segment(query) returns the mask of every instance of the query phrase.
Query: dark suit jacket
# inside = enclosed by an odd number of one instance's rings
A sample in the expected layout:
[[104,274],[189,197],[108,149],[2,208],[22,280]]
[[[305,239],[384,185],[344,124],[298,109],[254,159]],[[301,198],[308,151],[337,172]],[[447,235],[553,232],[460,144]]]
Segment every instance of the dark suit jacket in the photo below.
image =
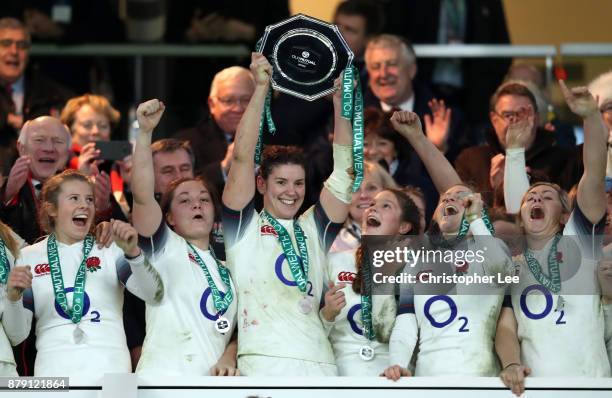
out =
[[[35,243],[39,237],[43,235],[38,222],[38,213],[37,201],[35,198],[34,189],[29,179],[20,190],[15,198],[7,205],[4,201],[0,206],[0,218],[8,225],[29,244]],[[0,195],[3,198],[6,186],[1,190]]]
[[[59,113],[68,99],[73,96],[73,93],[63,87],[40,74],[37,70],[27,70],[24,81],[24,94],[23,117],[24,122],[42,115],[49,115],[52,111]],[[17,152],[15,148],[15,143],[19,133],[13,127],[9,125],[7,119],[11,109],[12,100],[6,86],[0,86],[0,172],[4,175],[8,175],[9,171],[17,157]]]
[[189,141],[195,156],[196,162],[195,173],[204,175],[204,168],[209,164],[219,162],[224,159],[228,147],[228,143],[224,133],[218,126],[212,117],[209,116],[196,126],[188,129],[177,132],[173,137],[179,139]]

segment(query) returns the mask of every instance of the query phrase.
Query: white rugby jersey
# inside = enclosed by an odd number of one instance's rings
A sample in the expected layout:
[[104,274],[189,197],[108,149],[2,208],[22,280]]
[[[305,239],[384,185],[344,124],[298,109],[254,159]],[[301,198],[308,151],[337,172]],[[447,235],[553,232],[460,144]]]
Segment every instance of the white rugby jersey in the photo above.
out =
[[[596,225],[592,225],[577,206],[564,229],[564,236],[559,242],[557,249],[562,282],[560,293],[552,293],[537,281],[524,260],[524,256],[520,256],[520,284],[512,286],[512,305],[518,324],[518,335],[521,346],[521,361],[532,369],[532,377],[557,377],[561,376],[584,377],[610,377],[610,365],[607,355],[604,334],[604,317],[596,274],[601,248],[601,236],[603,232],[605,217]],[[552,238],[542,250],[532,252],[540,264],[544,273],[549,276],[548,263],[548,255],[554,239]],[[563,297],[564,304],[563,308],[558,308],[559,295]],[[580,264],[576,272],[570,272],[572,265]]]
[[[328,277],[334,284],[343,283],[347,285],[341,290],[345,293],[346,305],[336,317],[329,332],[329,336],[334,352],[339,376],[378,376],[383,373],[389,362],[389,346],[380,342],[376,339],[369,341],[363,334],[363,327],[361,319],[361,296],[354,292],[352,288],[352,283],[356,275],[355,258],[355,250],[334,253],[329,255],[329,273]],[[378,296],[372,296],[373,310],[372,318],[375,332],[379,334],[388,334],[395,320],[395,305],[387,306],[378,305],[378,300],[390,299],[394,301],[394,297]],[[369,361],[362,360],[359,355],[359,349],[367,344],[375,350],[375,357]]]
[[[496,376],[499,371],[499,365],[494,350],[494,341],[497,322],[503,300],[504,286],[479,284],[472,286],[459,285],[447,294],[421,294],[428,288],[419,282],[415,285],[404,284],[400,290],[400,302],[396,324],[396,328],[409,328],[405,333],[407,337],[404,341],[394,331],[390,345],[392,361],[406,367],[418,343],[415,372],[415,376],[439,376],[454,375],[477,376]],[[476,236],[476,240],[468,238],[466,246],[455,248],[463,250],[467,249],[475,251],[487,246],[485,261],[469,263],[455,269],[467,275],[492,275],[496,281],[498,272],[502,277],[513,274],[513,266],[505,244],[499,239],[492,238],[486,229],[478,228],[474,231],[473,224],[470,229]],[[419,264],[420,272],[436,271],[423,264]],[[395,350],[404,353],[400,363]],[[479,243],[480,236],[487,236],[485,240]],[[477,290],[480,294],[474,294]]]
[[[185,239],[175,233],[163,222],[156,233],[150,238],[141,237],[139,246],[144,250],[151,263],[158,271],[165,287],[164,296],[160,304],[146,305],[146,335],[136,373],[151,375],[209,375],[210,368],[215,364],[223,353],[231,337],[236,321],[237,299],[233,285],[234,298],[230,306],[222,315],[231,322],[231,330],[222,336],[215,328],[215,322],[218,318],[210,288],[202,270],[193,256]],[[218,289],[225,294],[227,289],[220,276],[217,265],[209,250],[204,251],[194,247],[198,254],[205,263]]]
[[[238,294],[238,355],[263,355],[289,358],[334,364],[334,356],[326,333],[319,317],[318,310],[326,277],[326,253],[342,224],[330,223],[319,202],[297,219],[306,237],[310,266],[308,276],[308,290],[303,294],[297,287],[274,229],[256,212],[252,201],[240,212],[223,207],[223,218],[227,263],[232,273]],[[312,301],[312,310],[307,315],[299,311],[298,303],[306,294]],[[296,249],[293,220],[277,220],[287,229]]]
[[[136,294],[138,287],[135,283],[135,278],[130,278],[132,271],[121,250],[117,245],[113,244],[108,248],[99,249],[95,243],[88,257],[83,314],[79,327],[84,333],[84,341],[80,344],[75,343],[73,334],[76,327],[55,301],[47,253],[47,238],[22,250],[16,265],[30,265],[33,273],[32,287],[24,292],[23,305],[34,313],[36,320],[36,343],[37,353],[34,372],[35,376],[52,376],[101,375],[113,372],[131,372],[131,362],[124,333],[122,307],[123,303],[123,287],[126,283],[128,288]],[[72,295],[76,273],[83,257],[83,241],[70,245],[65,244],[57,242],[65,290],[69,306],[72,306]],[[29,320],[32,313],[26,311]]]

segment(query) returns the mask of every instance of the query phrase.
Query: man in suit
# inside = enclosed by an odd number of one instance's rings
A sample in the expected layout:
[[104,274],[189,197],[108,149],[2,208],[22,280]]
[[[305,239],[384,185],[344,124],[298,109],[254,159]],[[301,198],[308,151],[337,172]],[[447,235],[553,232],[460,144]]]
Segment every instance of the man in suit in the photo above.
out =
[[21,128],[25,120],[30,120],[42,115],[57,114],[66,101],[72,95],[69,91],[41,75],[38,71],[27,69],[29,51],[31,43],[29,33],[19,20],[12,18],[1,18],[0,23],[0,170],[1,175],[7,175],[17,157],[17,153],[15,144],[18,132]]
[[194,152],[196,165],[196,174],[202,174],[204,167],[212,163],[218,164],[225,158],[228,146],[233,140],[239,122],[254,91],[255,86],[250,71],[242,67],[234,66],[222,70],[216,74],[213,80],[208,98],[208,104],[210,116],[194,127],[175,133],[174,138],[189,141]]

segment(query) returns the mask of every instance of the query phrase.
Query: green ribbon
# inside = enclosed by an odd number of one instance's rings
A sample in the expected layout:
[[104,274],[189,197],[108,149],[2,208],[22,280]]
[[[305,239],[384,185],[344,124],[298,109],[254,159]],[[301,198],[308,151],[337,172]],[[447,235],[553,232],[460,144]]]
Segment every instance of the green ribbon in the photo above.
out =
[[94,244],[94,237],[89,233],[85,238],[83,248],[83,259],[77,271],[74,284],[73,301],[72,308],[69,308],[65,291],[55,234],[51,234],[48,239],[47,246],[47,253],[51,275],[55,300],[62,309],[71,319],[73,323],[78,324],[82,317],[84,302],[86,275],[86,262]]
[[[260,122],[258,135],[258,139],[255,150],[255,164],[257,165],[261,164],[263,141],[263,133],[266,125],[270,134],[274,135],[276,131],[276,128],[272,118],[271,108],[272,88],[270,84],[265,100],[264,108]],[[260,38],[256,45],[256,52],[260,52],[263,38]]]
[[210,248],[210,252],[217,265],[220,276],[227,289],[224,298],[221,297],[221,293],[217,287],[205,263],[190,242],[187,242],[188,245],[197,262],[204,274],[209,286],[210,287],[214,305],[216,310],[220,313],[227,310],[233,300],[233,293],[231,288],[230,275],[229,270],[224,266],[220,262],[216,257],[213,250]]
[[[356,192],[359,188],[363,179],[364,172],[363,169],[364,156],[363,152],[364,146],[363,142],[364,138],[363,97],[361,88],[361,84],[358,71],[354,66],[349,66],[344,71],[342,82],[342,111],[341,116],[346,119],[352,121],[352,142],[353,160],[354,180],[352,188],[352,192]],[[353,89],[355,79],[357,83]]]
[[561,279],[560,275],[559,262],[557,259],[557,246],[561,236],[556,234],[550,250],[548,254],[548,267],[550,275],[550,278],[546,275],[543,272],[540,264],[531,251],[527,248],[524,252],[524,256],[532,273],[538,282],[550,291],[554,293],[559,293],[561,289]]
[[8,279],[9,271],[10,271],[8,257],[6,251],[6,247],[3,240],[0,237],[0,284],[6,284]]
[[369,254],[362,256],[361,269],[363,277],[364,288],[361,292],[361,318],[363,330],[363,335],[370,341],[374,340],[375,336],[372,320],[372,282],[371,269],[367,258],[369,258]]
[[264,209],[261,216],[269,223],[276,232],[283,251],[289,264],[291,273],[299,289],[302,293],[306,293],[308,280],[309,260],[305,237],[302,229],[299,225],[297,221],[293,222],[295,238],[301,258],[301,263],[295,250],[290,236],[286,229],[272,216]]

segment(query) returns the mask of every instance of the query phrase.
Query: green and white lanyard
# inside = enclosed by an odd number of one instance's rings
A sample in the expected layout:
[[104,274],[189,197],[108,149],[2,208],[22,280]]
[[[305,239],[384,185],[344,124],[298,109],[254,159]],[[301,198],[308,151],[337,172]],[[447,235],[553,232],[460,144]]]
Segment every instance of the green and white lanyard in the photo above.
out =
[[56,239],[55,235],[51,234],[48,239],[47,244],[47,253],[51,275],[55,300],[65,313],[71,320],[74,324],[78,324],[82,317],[84,302],[86,275],[86,262],[94,244],[94,237],[90,234],[86,235],[83,245],[83,259],[77,271],[74,284],[73,301],[72,308],[69,308],[65,291]]
[[[353,162],[354,180],[352,188],[352,192],[356,192],[359,188],[363,179],[364,173],[363,169],[364,155],[363,151],[364,149],[364,128],[363,105],[363,97],[359,75],[357,68],[351,65],[344,70],[342,81],[342,117],[352,121],[352,142]],[[353,83],[356,79],[357,84],[355,88]]]
[[[455,246],[468,234],[470,225],[465,215],[465,210],[462,216],[458,233],[455,237],[447,240],[442,237],[438,239],[432,239],[435,244],[442,247],[448,248],[452,248]],[[481,211],[480,217],[493,237],[495,235],[495,231],[493,225],[490,220],[486,208],[483,207]]]
[[9,271],[10,273],[8,257],[6,251],[6,247],[4,242],[0,237],[0,284],[6,284],[8,279]]
[[557,247],[561,236],[556,234],[550,250],[548,254],[548,269],[550,277],[543,273],[541,265],[529,249],[525,249],[524,256],[528,266],[535,278],[539,283],[553,293],[559,293],[561,289],[561,281],[559,263],[557,256]]
[[212,276],[205,263],[191,243],[187,242],[188,245],[198,264],[202,270],[210,288],[213,299],[214,306],[218,313],[220,313],[227,310],[233,301],[233,293],[231,288],[230,273],[228,269],[220,263],[220,262],[216,257],[212,248],[210,251],[211,255],[215,261],[221,278],[227,289],[227,291],[222,299],[221,294]]
[[363,335],[371,342],[375,337],[372,324],[372,290],[371,269],[368,261],[367,260],[367,256],[363,255],[362,260],[361,269],[363,277],[363,288],[361,291],[361,318],[363,330]]
[[301,259],[301,263],[295,250],[290,236],[286,229],[272,216],[264,209],[262,212],[263,219],[268,222],[276,232],[284,254],[289,264],[291,273],[299,289],[302,293],[306,293],[308,281],[309,259],[305,237],[303,231],[298,222],[294,220],[293,224],[295,237]]
[[[264,126],[266,126],[270,134],[274,135],[276,131],[276,128],[272,118],[271,108],[272,88],[270,84],[265,100],[264,109],[260,122],[259,128],[258,139],[255,150],[254,160],[256,165],[260,165],[262,156],[263,138]],[[256,52],[260,52],[261,48],[262,38],[256,43]]]

